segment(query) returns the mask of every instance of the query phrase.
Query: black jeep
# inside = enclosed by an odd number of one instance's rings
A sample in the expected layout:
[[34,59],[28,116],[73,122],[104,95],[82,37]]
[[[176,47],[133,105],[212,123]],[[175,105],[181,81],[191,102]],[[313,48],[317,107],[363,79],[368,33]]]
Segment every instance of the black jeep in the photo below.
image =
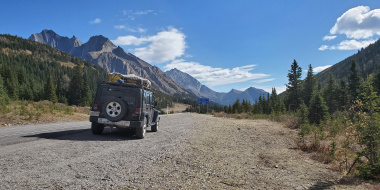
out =
[[92,133],[96,135],[102,134],[105,126],[121,128],[134,128],[136,137],[141,139],[145,138],[146,128],[150,126],[152,132],[157,132],[160,118],[158,117],[159,111],[154,109],[155,106],[153,93],[150,90],[150,81],[134,75],[123,75],[116,73],[109,76],[117,77],[117,80],[114,79],[110,81],[100,83],[98,86],[95,98],[93,102],[90,114],[90,118]]

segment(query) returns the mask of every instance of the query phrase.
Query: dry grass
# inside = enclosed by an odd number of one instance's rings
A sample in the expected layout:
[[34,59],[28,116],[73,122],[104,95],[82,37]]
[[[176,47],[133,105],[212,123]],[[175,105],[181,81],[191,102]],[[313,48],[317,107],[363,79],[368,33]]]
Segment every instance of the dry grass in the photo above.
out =
[[77,65],[72,62],[59,62],[61,66],[64,66],[72,68],[76,66]]
[[[180,103],[174,103],[173,107],[169,107],[169,113],[181,113],[185,111],[187,107],[188,109],[189,105],[184,104]],[[166,112],[166,108],[162,108],[162,110]]]
[[78,120],[88,120],[90,111],[89,107],[68,106],[64,104],[58,103],[54,104],[48,101],[33,102],[23,101],[15,101],[6,106],[3,113],[0,113],[0,126],[21,125],[40,123],[60,122]]
[[295,129],[299,128],[300,123],[299,122],[297,117],[293,115],[278,115],[272,114],[274,115],[258,114],[247,113],[235,114],[228,114],[224,112],[213,112],[212,115],[216,117],[232,118],[237,119],[249,119],[253,120],[258,119],[264,119],[275,122],[280,123],[282,123],[286,128]]

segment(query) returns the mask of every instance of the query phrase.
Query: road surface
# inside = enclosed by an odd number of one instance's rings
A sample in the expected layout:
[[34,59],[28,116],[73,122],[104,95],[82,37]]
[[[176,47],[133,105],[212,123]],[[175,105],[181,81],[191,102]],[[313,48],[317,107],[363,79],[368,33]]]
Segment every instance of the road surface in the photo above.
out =
[[284,128],[279,124],[263,120],[238,120],[186,113],[166,116],[162,116],[158,133],[148,132],[145,139],[136,139],[132,131],[124,130],[112,130],[106,128],[103,135],[99,136],[91,134],[89,121],[5,127],[0,128],[0,189],[204,189],[306,189],[333,188],[342,175],[329,170],[325,165],[310,159],[307,154],[295,149],[294,139],[296,135],[296,131]]

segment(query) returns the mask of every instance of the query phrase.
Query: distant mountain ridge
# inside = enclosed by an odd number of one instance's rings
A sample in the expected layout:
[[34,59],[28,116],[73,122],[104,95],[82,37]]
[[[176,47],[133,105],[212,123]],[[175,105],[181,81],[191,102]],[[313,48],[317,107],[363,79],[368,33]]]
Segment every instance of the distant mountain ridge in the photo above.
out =
[[172,95],[177,94],[188,94],[188,92],[166,75],[157,67],[153,66],[130,53],[125,52],[121,47],[115,45],[107,38],[100,35],[91,37],[87,43],[83,43],[74,36],[71,38],[61,36],[51,30],[43,30],[41,33],[33,34],[28,39],[30,40],[46,44],[59,50],[69,53],[78,57],[89,61],[96,65],[98,65],[110,72],[118,72],[124,74],[134,74],[149,79],[152,83],[153,88]]
[[173,69],[165,72],[166,76],[167,75],[180,85],[189,91],[200,97],[210,98],[210,100],[223,105],[232,105],[238,98],[241,102],[243,99],[249,101],[253,104],[258,99],[260,95],[267,97],[268,94],[269,93],[261,89],[257,89],[253,87],[248,88],[244,91],[241,91],[234,89],[227,93],[216,92],[204,85],[203,85],[197,80],[188,74],[181,71],[177,69]]

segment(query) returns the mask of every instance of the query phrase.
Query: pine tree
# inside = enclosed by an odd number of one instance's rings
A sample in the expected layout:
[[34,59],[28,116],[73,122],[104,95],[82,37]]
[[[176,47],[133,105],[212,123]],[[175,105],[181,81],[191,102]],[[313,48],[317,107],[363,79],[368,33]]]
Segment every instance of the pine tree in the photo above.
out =
[[6,106],[9,104],[10,100],[8,96],[5,91],[3,83],[3,80],[0,73],[0,110],[1,112],[5,112],[6,110]]
[[375,75],[373,83],[374,91],[378,93],[376,94],[380,94],[380,72],[379,72]]
[[291,66],[291,70],[289,70],[288,76],[289,82],[287,86],[288,94],[287,100],[290,111],[294,111],[298,109],[301,103],[300,83],[302,81],[300,80],[302,73],[302,69],[295,60]]
[[308,72],[307,74],[307,78],[306,76],[303,90],[303,99],[306,106],[309,106],[311,98],[312,98],[313,93],[315,90],[316,86],[316,82],[314,77],[313,70],[311,65],[310,63]]
[[312,98],[310,102],[309,111],[309,121],[312,125],[313,123],[319,125],[321,122],[326,121],[329,119],[328,108],[320,93],[315,93]]
[[44,91],[45,99],[50,101],[57,104],[58,100],[56,93],[56,89],[51,74],[49,74],[48,77],[47,83],[45,85]]
[[335,83],[335,79],[331,72],[330,71],[328,82],[326,87],[324,90],[324,98],[326,101],[326,105],[327,105],[329,109],[329,113],[331,114],[336,111],[338,106],[337,107],[337,102],[339,94],[336,92],[337,87]]
[[83,95],[84,84],[83,75],[82,64],[77,64],[73,69],[73,75],[70,82],[69,87],[68,96],[68,100],[70,105],[80,105],[84,103],[82,102],[84,94]]
[[[363,166],[358,166],[359,174],[360,175],[365,178],[369,178],[380,175],[380,124],[380,114],[374,111],[378,107],[379,103],[379,98],[372,85],[373,81],[371,75],[364,84],[363,87],[363,91],[362,95],[363,99],[363,108],[368,111],[369,117],[369,121],[364,122],[364,126],[357,127],[357,130],[359,130],[361,135],[360,137],[360,144],[365,145],[363,150],[359,153],[358,157],[365,156],[368,160],[367,164]],[[363,118],[367,121],[366,117]]]
[[82,91],[83,95],[82,97],[81,104],[79,105],[84,106],[89,106],[91,103],[91,98],[92,100],[91,93],[89,87],[88,78],[86,73],[84,73],[83,78],[83,87]]
[[348,99],[347,86],[345,81],[344,80],[340,80],[340,84],[336,91],[336,94],[338,98],[337,101],[337,106],[338,110],[342,111],[349,107]]
[[240,103],[240,101],[238,98],[233,105],[232,107],[233,113],[242,113],[242,107]]
[[360,89],[362,81],[363,80],[360,74],[359,68],[356,62],[354,61],[353,60],[350,69],[349,68],[348,88],[351,102],[359,98],[360,93]]

